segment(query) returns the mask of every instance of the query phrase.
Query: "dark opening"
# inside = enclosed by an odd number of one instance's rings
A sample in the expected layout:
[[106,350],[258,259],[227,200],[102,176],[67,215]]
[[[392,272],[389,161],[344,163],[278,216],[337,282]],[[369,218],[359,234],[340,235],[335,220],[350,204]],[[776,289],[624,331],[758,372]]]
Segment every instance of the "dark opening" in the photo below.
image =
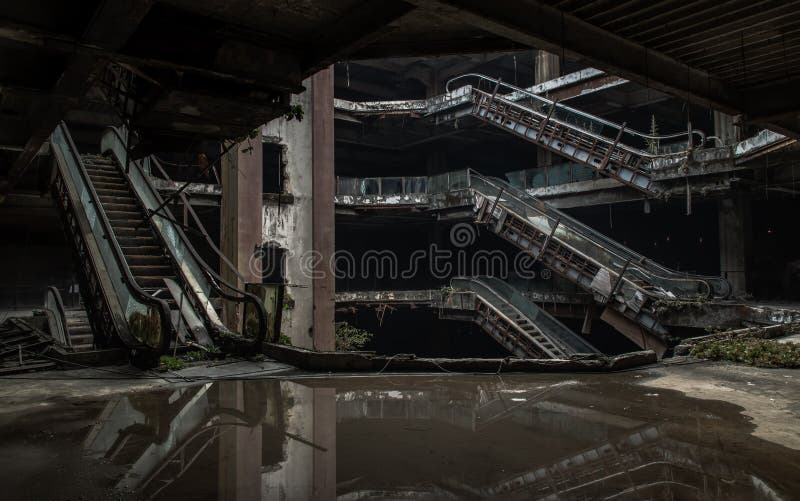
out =
[[284,174],[282,166],[282,152],[283,148],[281,145],[269,143],[263,143],[263,158],[262,193],[283,193],[284,187]]
[[286,249],[273,245],[267,245],[262,248],[261,269],[262,283],[267,284],[280,284],[284,283],[285,273],[285,257]]

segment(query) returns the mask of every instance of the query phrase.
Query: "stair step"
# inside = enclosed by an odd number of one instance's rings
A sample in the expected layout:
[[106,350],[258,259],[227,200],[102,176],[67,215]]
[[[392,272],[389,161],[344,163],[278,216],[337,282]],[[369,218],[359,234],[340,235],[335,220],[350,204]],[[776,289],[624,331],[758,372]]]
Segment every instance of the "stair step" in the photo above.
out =
[[98,195],[102,204],[109,203],[134,204],[136,204],[136,200],[132,193],[128,192],[121,194],[105,194],[101,195],[98,191]]
[[95,190],[100,198],[105,197],[112,196],[123,197],[127,195],[133,199],[131,192],[127,188],[123,189],[115,189],[107,187],[95,187]]
[[93,178],[92,181],[96,191],[101,192],[99,191],[109,189],[114,190],[124,190],[129,191],[126,183],[122,181],[101,180],[99,179]]
[[146,226],[144,226],[137,228],[133,226],[112,225],[114,233],[118,237],[146,237],[144,236],[155,239],[150,228]]
[[103,206],[105,210],[110,212],[113,211],[137,212],[141,213],[141,209],[137,204],[133,203],[107,202],[103,202]]
[[116,237],[119,244],[123,251],[127,249],[135,249],[131,252],[138,254],[140,253],[136,249],[145,248],[157,247],[157,242],[152,235],[136,234],[121,234],[116,231]]
[[131,254],[125,253],[124,248],[125,257],[130,266],[150,266],[159,265],[169,262],[168,258],[161,253],[157,254],[139,254],[137,248],[130,248],[133,253]]
[[164,255],[164,251],[163,247],[156,245],[140,245],[124,246],[120,244],[122,249],[126,256],[135,258],[138,257],[160,257]]
[[143,216],[141,212],[137,212],[123,211],[111,210],[113,211],[106,211],[106,214],[109,220],[113,222],[127,222],[135,227],[137,225],[142,222]]

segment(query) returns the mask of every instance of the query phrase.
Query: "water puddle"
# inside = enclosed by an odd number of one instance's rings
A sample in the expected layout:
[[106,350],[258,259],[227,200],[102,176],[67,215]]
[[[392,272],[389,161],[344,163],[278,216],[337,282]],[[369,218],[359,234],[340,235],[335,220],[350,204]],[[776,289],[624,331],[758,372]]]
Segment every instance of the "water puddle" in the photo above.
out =
[[624,377],[530,375],[515,377],[408,377],[226,381],[174,389],[106,396],[90,401],[57,400],[0,416],[0,470],[6,499],[212,499],[217,500],[356,499],[790,499],[800,491],[800,452],[753,435],[754,426],[735,404],[687,397],[675,391],[632,384]]

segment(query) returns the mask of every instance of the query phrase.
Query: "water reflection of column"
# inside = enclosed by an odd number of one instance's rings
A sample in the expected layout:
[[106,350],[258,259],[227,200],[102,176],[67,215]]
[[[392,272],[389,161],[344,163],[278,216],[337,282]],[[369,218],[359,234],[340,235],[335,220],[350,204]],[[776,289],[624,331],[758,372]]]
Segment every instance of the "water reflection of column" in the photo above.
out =
[[[218,497],[219,501],[261,500],[261,481],[260,477],[262,453],[262,431],[260,423],[250,427],[242,419],[226,414],[221,414],[221,422],[231,426],[223,426],[219,441],[219,480]],[[221,383],[219,400],[221,408],[237,410],[245,414],[244,381]]]
[[334,388],[314,388],[314,440],[316,447],[314,451],[314,486],[313,499],[325,500],[336,499],[336,396]]
[[311,388],[290,382],[281,382],[281,390],[285,397],[286,415],[286,424],[283,461],[276,468],[271,468],[263,474],[264,500],[281,499],[289,501],[316,499],[323,500],[334,499],[336,492],[336,415],[335,390],[331,388]]

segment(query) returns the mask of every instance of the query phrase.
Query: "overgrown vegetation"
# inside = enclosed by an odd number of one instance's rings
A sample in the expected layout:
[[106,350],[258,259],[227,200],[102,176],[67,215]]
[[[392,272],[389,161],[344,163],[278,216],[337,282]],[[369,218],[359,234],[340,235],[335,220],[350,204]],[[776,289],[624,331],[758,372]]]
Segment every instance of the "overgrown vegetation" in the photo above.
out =
[[659,299],[653,302],[653,307],[657,315],[672,313],[673,312],[687,311],[693,309],[700,309],[705,306],[709,301],[707,297],[699,294],[694,300],[690,299]]
[[758,367],[771,368],[800,368],[800,344],[792,343],[780,343],[774,340],[763,339],[756,337],[737,337],[729,339],[716,340],[699,343],[692,348],[691,355],[700,358],[715,360],[724,360]]
[[182,360],[178,358],[170,356],[160,356],[160,368],[164,370],[173,371],[181,370],[186,367],[186,363]]
[[373,337],[373,333],[353,326],[346,322],[337,322],[335,325],[335,349],[338,351],[354,351],[362,349]]
[[283,311],[287,311],[293,309],[295,305],[295,301],[290,293],[288,289],[284,291],[282,309]]
[[160,357],[160,370],[175,371],[180,370],[186,367],[188,363],[199,362],[214,359],[224,358],[224,355],[218,346],[210,346],[204,350],[200,349],[186,352],[176,357],[164,355]]
[[292,105],[287,113],[286,112],[285,119],[288,121],[295,119],[299,122],[303,120],[304,116],[304,111],[302,105]]

